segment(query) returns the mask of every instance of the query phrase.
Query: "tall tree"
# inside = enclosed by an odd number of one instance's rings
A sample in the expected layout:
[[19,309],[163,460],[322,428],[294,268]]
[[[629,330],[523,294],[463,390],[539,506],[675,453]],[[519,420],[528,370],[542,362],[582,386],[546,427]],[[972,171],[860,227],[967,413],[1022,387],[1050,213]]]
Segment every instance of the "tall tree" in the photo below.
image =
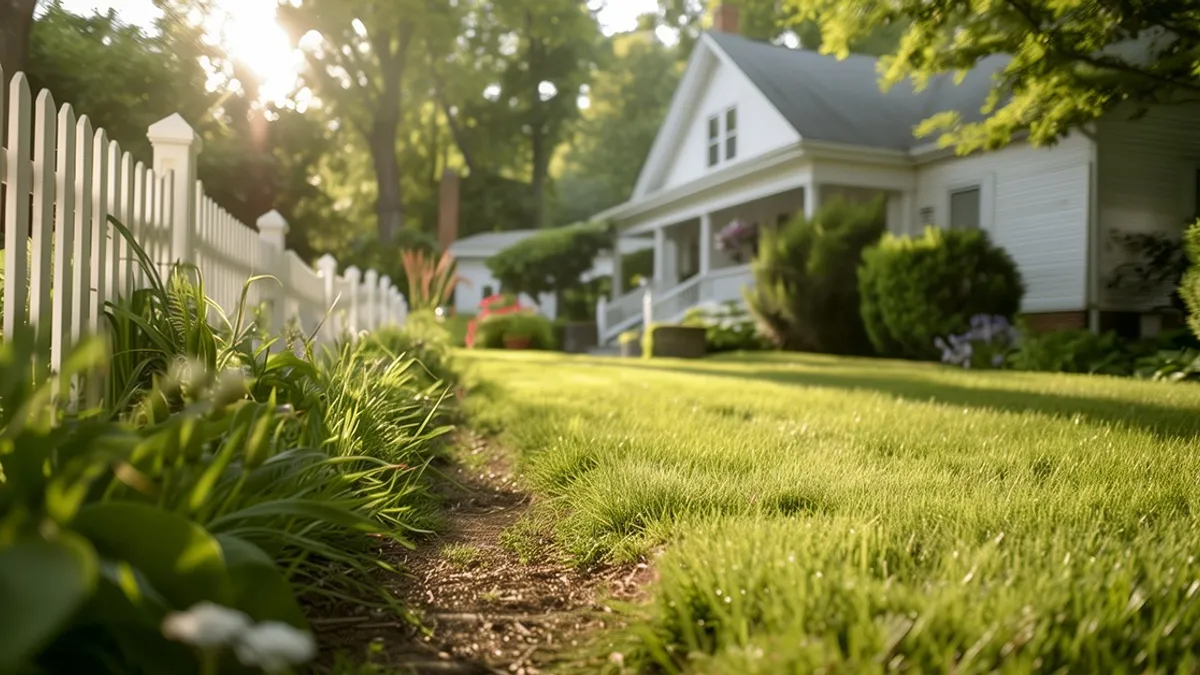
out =
[[[29,38],[37,0],[0,0],[0,66],[10,76],[16,72],[24,70],[28,53]],[[5,81],[2,86],[8,86]]]
[[1152,105],[1200,101],[1200,4],[1171,0],[1149,0],[1133,3],[1086,0],[886,0],[785,0],[799,19],[820,21],[824,52],[845,56],[851,41],[876,29],[901,24],[903,37],[884,61],[883,86],[890,86],[910,77],[921,86],[936,74],[968,70],[985,57],[1002,54],[1012,58],[994,79],[982,122],[966,123],[956,111],[931,116],[918,130],[919,135],[941,132],[941,142],[963,152],[1005,145],[1019,130],[1028,130],[1034,144],[1052,143],[1075,126],[1088,122],[1125,102],[1140,111]]
[[644,29],[630,33],[614,35],[609,41],[611,49],[604,59],[589,89],[589,104],[564,160],[564,171],[558,180],[559,206],[556,218],[560,224],[583,220],[605,208],[627,199],[668,109],[681,69],[675,50],[666,46],[656,39],[652,30]]
[[305,76],[309,85],[336,116],[362,136],[371,154],[377,187],[376,211],[379,240],[384,244],[393,243],[404,225],[405,215],[402,173],[399,157],[401,149],[401,125],[410,102],[407,87],[417,49],[443,50],[439,46],[454,39],[458,13],[455,3],[430,3],[417,0],[302,0],[279,5],[280,18],[303,49],[310,63]]

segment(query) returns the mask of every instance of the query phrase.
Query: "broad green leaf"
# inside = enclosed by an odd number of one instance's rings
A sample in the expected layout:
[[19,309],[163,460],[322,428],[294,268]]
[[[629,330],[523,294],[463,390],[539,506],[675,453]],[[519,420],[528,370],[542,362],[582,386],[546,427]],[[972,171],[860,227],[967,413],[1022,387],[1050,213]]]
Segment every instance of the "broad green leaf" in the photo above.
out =
[[257,546],[239,537],[227,533],[216,536],[224,553],[233,588],[234,607],[244,612],[256,621],[280,621],[302,628],[307,628],[307,622],[290,586],[271,558]]
[[96,552],[86,542],[72,535],[66,535],[57,540],[20,542],[0,551],[0,673],[13,672],[54,638],[94,591],[97,574]]
[[176,607],[185,608],[201,600],[222,603],[228,596],[228,580],[219,545],[204,528],[182,516],[147,505],[134,503],[109,502],[85,506],[73,523],[74,529],[90,539],[101,555],[129,563],[144,575],[151,585]]

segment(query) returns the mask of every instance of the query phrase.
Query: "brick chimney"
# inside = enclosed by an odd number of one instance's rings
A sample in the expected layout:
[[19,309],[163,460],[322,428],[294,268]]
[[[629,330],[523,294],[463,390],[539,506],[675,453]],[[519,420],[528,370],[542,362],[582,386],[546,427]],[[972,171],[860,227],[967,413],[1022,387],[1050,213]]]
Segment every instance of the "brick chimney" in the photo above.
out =
[[715,11],[713,27],[717,31],[729,34],[739,34],[739,9],[737,5],[727,0],[719,5]]

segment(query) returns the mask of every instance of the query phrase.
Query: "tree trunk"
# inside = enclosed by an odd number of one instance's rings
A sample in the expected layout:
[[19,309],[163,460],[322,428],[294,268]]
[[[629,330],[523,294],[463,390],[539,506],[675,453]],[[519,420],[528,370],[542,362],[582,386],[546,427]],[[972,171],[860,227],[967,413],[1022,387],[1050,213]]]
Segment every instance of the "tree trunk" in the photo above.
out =
[[0,84],[7,88],[7,80],[17,72],[25,69],[28,54],[30,34],[36,0],[0,0],[0,64],[5,74],[5,81]]
[[34,24],[34,8],[38,0],[0,0],[0,67],[4,67],[5,79],[0,85],[8,86],[7,80],[19,71],[25,70],[25,60],[29,58],[29,32]]
[[544,129],[535,127],[532,132],[532,193],[535,209],[535,227],[540,229],[546,226],[545,187],[548,172],[549,156],[546,146],[546,135]]
[[379,242],[386,245],[393,243],[403,227],[404,221],[400,168],[396,150],[398,121],[396,117],[381,112],[376,119],[370,137],[369,142],[377,183],[377,217]]

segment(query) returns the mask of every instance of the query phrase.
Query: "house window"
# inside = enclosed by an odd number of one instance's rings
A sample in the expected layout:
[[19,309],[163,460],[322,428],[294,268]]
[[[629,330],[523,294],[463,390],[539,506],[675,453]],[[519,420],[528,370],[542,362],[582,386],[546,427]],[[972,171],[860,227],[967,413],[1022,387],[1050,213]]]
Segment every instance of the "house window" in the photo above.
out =
[[720,118],[717,116],[711,116],[708,121],[708,165],[710,168],[716,166],[720,160]]
[[484,285],[483,290],[482,297],[485,299],[490,297],[495,294],[493,285]]
[[726,111],[725,116],[725,160],[728,161],[736,158],[737,154],[737,110],[735,106]]
[[928,206],[920,209],[919,214],[919,226],[923,227],[934,224],[934,218],[935,212],[933,207]]
[[981,189],[977,186],[953,191],[950,194],[950,217],[949,228],[954,229],[979,229],[981,225]]

